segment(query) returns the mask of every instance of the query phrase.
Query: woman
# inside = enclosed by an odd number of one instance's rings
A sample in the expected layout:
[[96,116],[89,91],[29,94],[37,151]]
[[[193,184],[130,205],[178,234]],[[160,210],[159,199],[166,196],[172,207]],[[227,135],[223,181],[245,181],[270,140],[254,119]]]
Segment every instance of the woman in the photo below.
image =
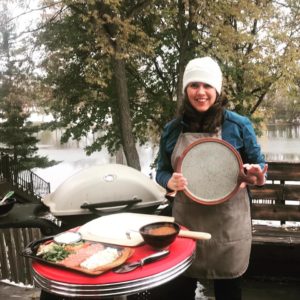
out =
[[183,78],[183,92],[185,97],[180,116],[167,124],[163,131],[161,139],[156,178],[157,182],[169,191],[176,191],[172,212],[177,222],[192,230],[208,232],[212,234],[212,240],[197,242],[196,259],[186,273],[165,286],[164,290],[158,289],[151,291],[152,299],[194,299],[197,279],[213,279],[214,283],[215,296],[217,300],[223,299],[230,300],[241,299],[241,277],[248,267],[251,245],[251,223],[249,199],[245,182],[241,185],[239,191],[230,199],[220,204],[207,206],[195,202],[188,198],[183,191],[189,184],[182,174],[174,172],[177,160],[188,145],[202,137],[214,137],[222,139],[230,143],[241,154],[249,181],[256,185],[264,185],[267,168],[252,126],[249,119],[224,108],[224,101],[220,98],[222,83],[222,73],[218,64],[211,57],[195,58],[187,64]]

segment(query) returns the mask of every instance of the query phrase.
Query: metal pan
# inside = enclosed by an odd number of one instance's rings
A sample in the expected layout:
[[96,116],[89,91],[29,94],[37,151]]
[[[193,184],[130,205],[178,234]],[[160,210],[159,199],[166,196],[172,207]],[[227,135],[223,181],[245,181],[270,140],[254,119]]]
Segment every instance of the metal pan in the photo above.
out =
[[247,182],[247,177],[243,169],[243,163],[239,153],[232,145],[218,138],[200,138],[185,149],[179,159],[177,165],[177,172],[181,172],[188,182],[188,186],[183,192],[191,199],[202,204],[209,205],[213,205],[221,203],[231,198],[239,189],[240,184],[243,182]]

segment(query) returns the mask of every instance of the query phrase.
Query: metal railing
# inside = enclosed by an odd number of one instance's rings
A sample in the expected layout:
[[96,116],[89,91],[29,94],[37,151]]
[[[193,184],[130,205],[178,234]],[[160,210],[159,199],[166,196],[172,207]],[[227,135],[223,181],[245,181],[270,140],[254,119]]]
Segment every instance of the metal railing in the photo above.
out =
[[50,193],[50,184],[51,183],[47,182],[30,170],[24,170],[21,165],[13,163],[12,159],[6,154],[1,154],[0,161],[0,182],[7,181],[11,186],[11,187],[19,191],[26,193],[30,196],[35,198],[39,200],[44,195]]

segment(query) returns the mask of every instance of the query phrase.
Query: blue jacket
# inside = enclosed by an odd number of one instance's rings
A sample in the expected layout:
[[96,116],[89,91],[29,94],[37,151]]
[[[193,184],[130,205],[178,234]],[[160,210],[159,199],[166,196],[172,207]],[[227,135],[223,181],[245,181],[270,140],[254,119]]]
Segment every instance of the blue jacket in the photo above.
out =
[[[224,121],[222,125],[222,139],[231,144],[240,154],[244,163],[256,164],[260,164],[263,169],[265,162],[264,156],[261,152],[261,149],[258,143],[252,124],[248,118],[228,110],[224,110]],[[161,138],[158,159],[157,165],[156,180],[159,184],[165,188],[174,171],[171,165],[171,156],[177,140],[185,125],[180,117],[175,119],[174,119],[165,125]]]

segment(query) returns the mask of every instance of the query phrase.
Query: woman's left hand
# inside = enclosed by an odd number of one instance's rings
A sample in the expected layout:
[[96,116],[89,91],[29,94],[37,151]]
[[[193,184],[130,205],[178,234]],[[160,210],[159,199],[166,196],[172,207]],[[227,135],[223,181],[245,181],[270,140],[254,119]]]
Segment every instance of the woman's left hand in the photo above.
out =
[[[268,165],[266,163],[263,169],[261,169],[260,165],[256,164],[244,164],[243,166],[246,172],[245,171],[246,174],[247,182],[251,182],[251,184],[260,186],[264,185],[266,180],[265,175],[268,169]],[[242,182],[240,186],[242,188],[244,188],[245,187],[247,183],[246,182]]]

